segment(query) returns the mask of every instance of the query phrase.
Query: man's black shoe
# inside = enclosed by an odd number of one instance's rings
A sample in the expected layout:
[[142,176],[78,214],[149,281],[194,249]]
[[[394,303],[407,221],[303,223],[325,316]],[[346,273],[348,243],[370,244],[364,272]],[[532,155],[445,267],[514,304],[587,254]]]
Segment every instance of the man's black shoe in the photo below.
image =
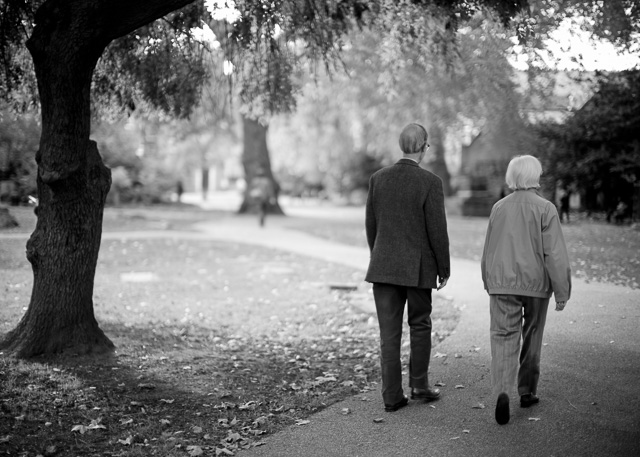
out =
[[539,402],[539,397],[533,394],[525,394],[520,397],[520,404],[521,408],[527,408]]
[[408,397],[403,395],[403,399],[396,403],[392,405],[386,405],[385,403],[385,411],[388,412],[394,412],[401,408],[402,408],[408,405]]
[[498,397],[496,405],[495,414],[495,418],[497,423],[501,425],[507,424],[510,418],[509,399],[508,395],[503,392]]
[[411,393],[411,399],[422,399],[426,401],[424,402],[429,402],[437,400],[440,398],[440,391],[437,389],[429,389],[431,388],[424,389],[416,388],[412,388]]

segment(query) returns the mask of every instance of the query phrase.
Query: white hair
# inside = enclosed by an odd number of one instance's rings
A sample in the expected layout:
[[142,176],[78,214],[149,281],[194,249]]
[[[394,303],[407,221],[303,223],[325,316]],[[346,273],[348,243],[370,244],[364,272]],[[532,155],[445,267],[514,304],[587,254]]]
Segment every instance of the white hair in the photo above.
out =
[[540,187],[539,180],[542,173],[542,167],[540,162],[536,157],[529,155],[516,156],[510,161],[506,173],[506,183],[510,189],[515,190],[519,189],[538,188]]

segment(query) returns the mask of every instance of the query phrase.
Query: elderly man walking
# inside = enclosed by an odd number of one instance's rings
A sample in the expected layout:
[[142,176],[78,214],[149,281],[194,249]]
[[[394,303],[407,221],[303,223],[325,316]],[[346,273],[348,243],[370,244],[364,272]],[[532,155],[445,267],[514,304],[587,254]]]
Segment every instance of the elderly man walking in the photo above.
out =
[[408,405],[408,398],[403,394],[401,359],[402,321],[406,302],[410,332],[409,385],[411,389],[411,398],[431,401],[439,399],[439,391],[430,387],[428,377],[431,348],[431,334],[432,288],[444,288],[450,275],[449,243],[444,205],[443,185],[439,177],[419,166],[429,146],[426,129],[418,124],[408,124],[401,133],[399,143],[403,156],[398,162],[373,174],[370,179],[365,222],[367,239],[370,250],[370,261],[365,280],[373,284],[373,290],[380,330],[381,347],[382,395],[386,411],[391,412]]

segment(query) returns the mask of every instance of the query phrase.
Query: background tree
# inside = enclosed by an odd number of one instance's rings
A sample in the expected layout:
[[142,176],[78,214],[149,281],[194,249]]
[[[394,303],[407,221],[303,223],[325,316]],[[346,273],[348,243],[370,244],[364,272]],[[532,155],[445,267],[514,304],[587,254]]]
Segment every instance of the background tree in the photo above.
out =
[[620,72],[599,74],[595,93],[589,101],[562,124],[542,124],[538,129],[544,147],[540,148],[554,178],[564,186],[581,193],[584,206],[588,211],[606,211],[608,220],[620,201],[631,210],[638,205],[638,189],[640,181],[640,141],[637,133],[640,129],[640,69]]
[[[51,1],[42,2],[3,2],[4,62],[3,95],[11,93],[21,73],[26,73],[30,68],[21,65],[24,61],[23,47],[25,36],[19,33],[26,32],[30,36],[26,44],[32,57],[38,88],[42,127],[39,149],[36,155],[38,200],[36,228],[27,244],[27,256],[32,265],[34,278],[31,301],[25,314],[15,329],[5,336],[0,346],[25,357],[68,349],[79,352],[104,351],[114,346],[98,326],[93,313],[93,284],[101,235],[102,212],[111,181],[109,170],[103,165],[95,143],[89,140],[91,119],[91,87],[94,70],[105,48],[113,41],[189,3],[185,0],[145,1]],[[173,80],[162,81],[160,68],[156,68],[155,76],[159,101],[167,104],[176,100]],[[194,26],[202,11],[197,6],[173,15],[167,22],[173,26]],[[134,52],[132,38],[118,44],[130,55]],[[154,49],[147,46],[147,51],[141,53],[141,61],[151,62]],[[154,30],[147,29],[148,34],[135,36],[136,40],[149,42]],[[150,76],[142,87],[152,91],[154,79]],[[160,90],[160,82],[168,82],[168,90]],[[109,88],[105,81],[96,85]],[[124,89],[113,93],[126,94]]]
[[[514,70],[506,60],[507,50],[511,45],[505,29],[488,15],[477,14],[460,30],[457,41],[457,54],[446,59],[437,54],[425,55],[421,46],[400,46],[369,30],[355,31],[345,37],[345,48],[342,54],[343,71],[309,81],[299,99],[297,112],[277,123],[274,141],[280,167],[289,170],[300,166],[299,175],[305,175],[315,166],[325,175],[324,183],[329,192],[351,192],[357,189],[345,186],[347,181],[366,192],[367,181],[347,179],[356,161],[364,167],[373,162],[379,167],[397,160],[397,134],[407,122],[419,121],[428,126],[430,150],[424,165],[441,177],[448,195],[452,190],[445,158],[446,150],[460,144],[469,133],[494,128],[511,128],[514,143],[518,139],[521,123],[518,109],[519,97],[512,79]],[[302,159],[306,155],[318,160]],[[361,156],[354,162],[353,155]]]

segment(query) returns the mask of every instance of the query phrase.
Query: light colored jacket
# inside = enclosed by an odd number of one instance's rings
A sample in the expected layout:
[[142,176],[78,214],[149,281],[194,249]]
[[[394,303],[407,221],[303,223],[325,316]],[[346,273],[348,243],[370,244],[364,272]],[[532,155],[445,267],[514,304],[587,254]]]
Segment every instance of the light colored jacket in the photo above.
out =
[[544,298],[549,298],[553,292],[556,301],[568,301],[571,293],[571,273],[568,255],[556,208],[552,203],[542,197],[534,190],[518,190],[499,201],[493,206],[487,231],[481,263],[482,277],[485,289],[491,295],[520,295]]

